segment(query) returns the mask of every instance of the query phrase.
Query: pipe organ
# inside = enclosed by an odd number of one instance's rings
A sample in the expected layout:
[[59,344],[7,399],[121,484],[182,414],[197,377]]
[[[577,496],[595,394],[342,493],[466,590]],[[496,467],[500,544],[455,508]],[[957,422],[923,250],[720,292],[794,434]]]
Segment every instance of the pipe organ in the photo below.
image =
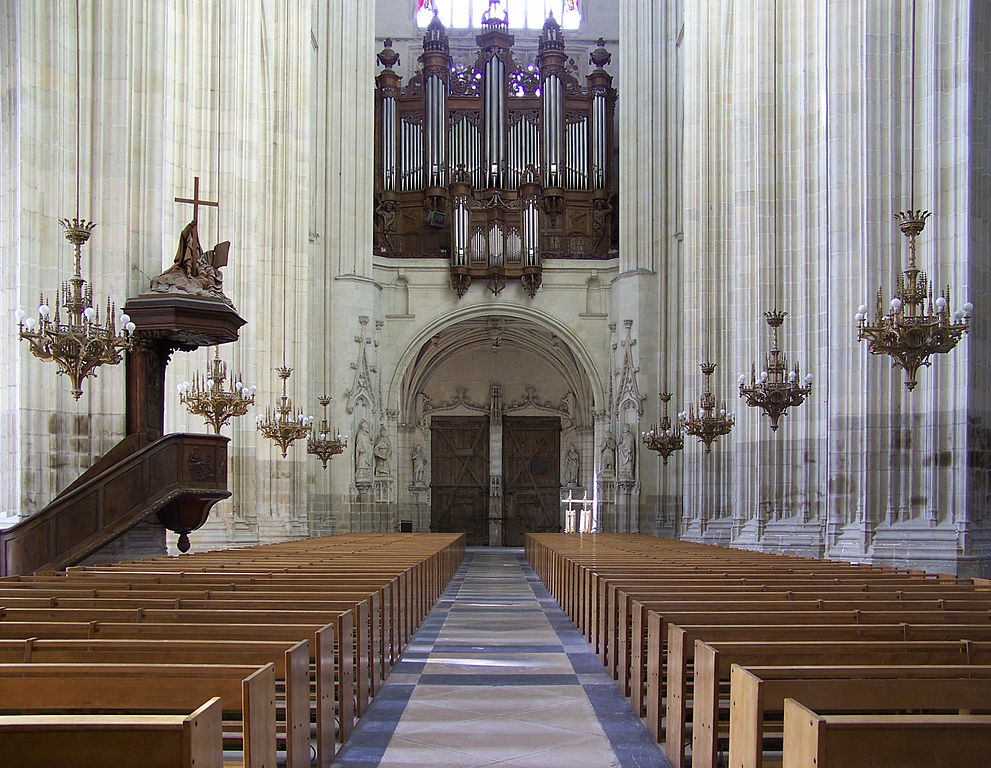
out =
[[405,86],[393,68],[400,60],[388,39],[377,58],[384,68],[376,79],[375,249],[378,254],[393,258],[438,257],[450,260],[451,285],[460,298],[476,279],[498,295],[509,279],[518,279],[532,298],[540,287],[543,260],[558,258],[598,259],[614,257],[615,141],[612,126],[615,92],[604,66],[611,60],[601,41],[589,57],[592,68],[583,87],[572,72],[559,24],[551,17],[544,23],[535,60],[520,65],[513,56],[514,36],[508,32],[507,18],[485,14],[476,42],[479,48],[474,64],[466,65],[451,61],[447,32],[436,16],[425,31],[420,67]]

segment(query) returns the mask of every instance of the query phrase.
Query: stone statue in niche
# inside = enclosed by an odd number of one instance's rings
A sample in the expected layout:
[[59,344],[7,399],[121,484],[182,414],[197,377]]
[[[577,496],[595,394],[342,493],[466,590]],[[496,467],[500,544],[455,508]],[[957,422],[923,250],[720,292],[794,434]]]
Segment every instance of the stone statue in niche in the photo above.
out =
[[625,424],[621,436],[619,446],[618,473],[620,477],[627,478],[634,478],[635,446],[635,440],[630,425]]
[[579,485],[580,469],[580,454],[572,442],[566,455],[565,484],[570,487],[575,487]]
[[160,275],[151,280],[150,288],[153,293],[182,293],[221,300],[232,306],[231,300],[223,294],[222,287],[223,278],[219,268],[227,265],[230,246],[230,241],[217,244],[212,251],[203,252],[199,243],[197,222],[193,219],[183,230],[180,237],[173,265]]
[[355,482],[366,482],[371,481],[373,454],[368,422],[362,418],[359,424],[355,439]]
[[615,472],[616,449],[616,443],[611,432],[608,432],[600,447],[600,463],[602,474],[611,474]]
[[426,460],[424,445],[421,443],[417,443],[414,447],[411,453],[412,471],[412,484],[415,486],[425,486]]
[[392,447],[387,435],[387,431],[385,426],[381,426],[379,435],[376,440],[373,448],[374,460],[374,471],[375,477],[387,477],[391,475],[390,464],[390,460],[392,453]]

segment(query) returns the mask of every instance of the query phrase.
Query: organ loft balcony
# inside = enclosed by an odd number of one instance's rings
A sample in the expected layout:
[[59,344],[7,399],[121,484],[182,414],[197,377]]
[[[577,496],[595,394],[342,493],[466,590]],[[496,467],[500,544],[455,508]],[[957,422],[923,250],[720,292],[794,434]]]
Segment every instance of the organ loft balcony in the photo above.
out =
[[590,72],[580,82],[577,62],[569,57],[561,28],[551,15],[542,27],[535,57],[519,61],[504,17],[488,19],[475,39],[477,49],[471,62],[453,61],[446,31],[436,16],[426,30],[417,69],[407,82],[394,70],[400,59],[388,39],[377,58],[383,68],[376,79],[376,129],[374,242],[376,254],[389,258],[442,258],[450,261],[451,287],[461,297],[476,280],[496,294],[517,278],[532,298],[539,290],[544,262],[555,259],[606,259],[616,257],[616,132],[614,126],[615,91],[606,68],[611,58],[601,42],[589,57]]

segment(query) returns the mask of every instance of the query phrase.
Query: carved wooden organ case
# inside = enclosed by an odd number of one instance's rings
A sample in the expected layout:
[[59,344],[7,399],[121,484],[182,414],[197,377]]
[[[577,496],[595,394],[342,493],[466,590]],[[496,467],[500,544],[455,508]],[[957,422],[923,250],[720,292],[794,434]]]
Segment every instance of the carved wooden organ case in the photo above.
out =
[[486,18],[476,40],[480,50],[473,66],[453,66],[446,31],[435,15],[424,36],[422,66],[402,89],[401,78],[393,69],[399,58],[388,39],[378,59],[385,69],[377,76],[376,115],[375,252],[390,257],[449,257],[451,285],[461,298],[473,280],[482,280],[497,295],[510,279],[518,278],[531,298],[541,285],[541,263],[547,258],[608,258],[613,241],[613,217],[615,205],[613,114],[615,96],[611,76],[602,69],[611,60],[601,41],[589,58],[593,67],[584,89],[568,68],[562,31],[552,16],[543,26],[535,62],[522,65],[513,58],[514,36],[508,32],[507,19]]

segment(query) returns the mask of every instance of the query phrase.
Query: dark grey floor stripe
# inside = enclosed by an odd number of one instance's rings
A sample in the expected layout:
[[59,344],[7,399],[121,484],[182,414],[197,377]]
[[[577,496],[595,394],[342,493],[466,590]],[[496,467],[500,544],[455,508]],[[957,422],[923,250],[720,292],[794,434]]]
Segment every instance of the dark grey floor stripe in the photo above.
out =
[[547,619],[557,634],[577,675],[581,677],[583,688],[618,759],[622,768],[671,768],[669,761],[647,732],[583,636],[549,594],[526,560],[520,556],[521,566],[529,584],[547,615]]
[[[379,765],[412,694],[416,686],[387,681],[371,701],[367,711],[359,720],[351,737],[338,754],[331,768],[375,768]],[[433,648],[450,608],[464,581],[472,555],[468,555],[438,602],[421,624],[390,674],[421,673],[424,667],[426,660]]]

